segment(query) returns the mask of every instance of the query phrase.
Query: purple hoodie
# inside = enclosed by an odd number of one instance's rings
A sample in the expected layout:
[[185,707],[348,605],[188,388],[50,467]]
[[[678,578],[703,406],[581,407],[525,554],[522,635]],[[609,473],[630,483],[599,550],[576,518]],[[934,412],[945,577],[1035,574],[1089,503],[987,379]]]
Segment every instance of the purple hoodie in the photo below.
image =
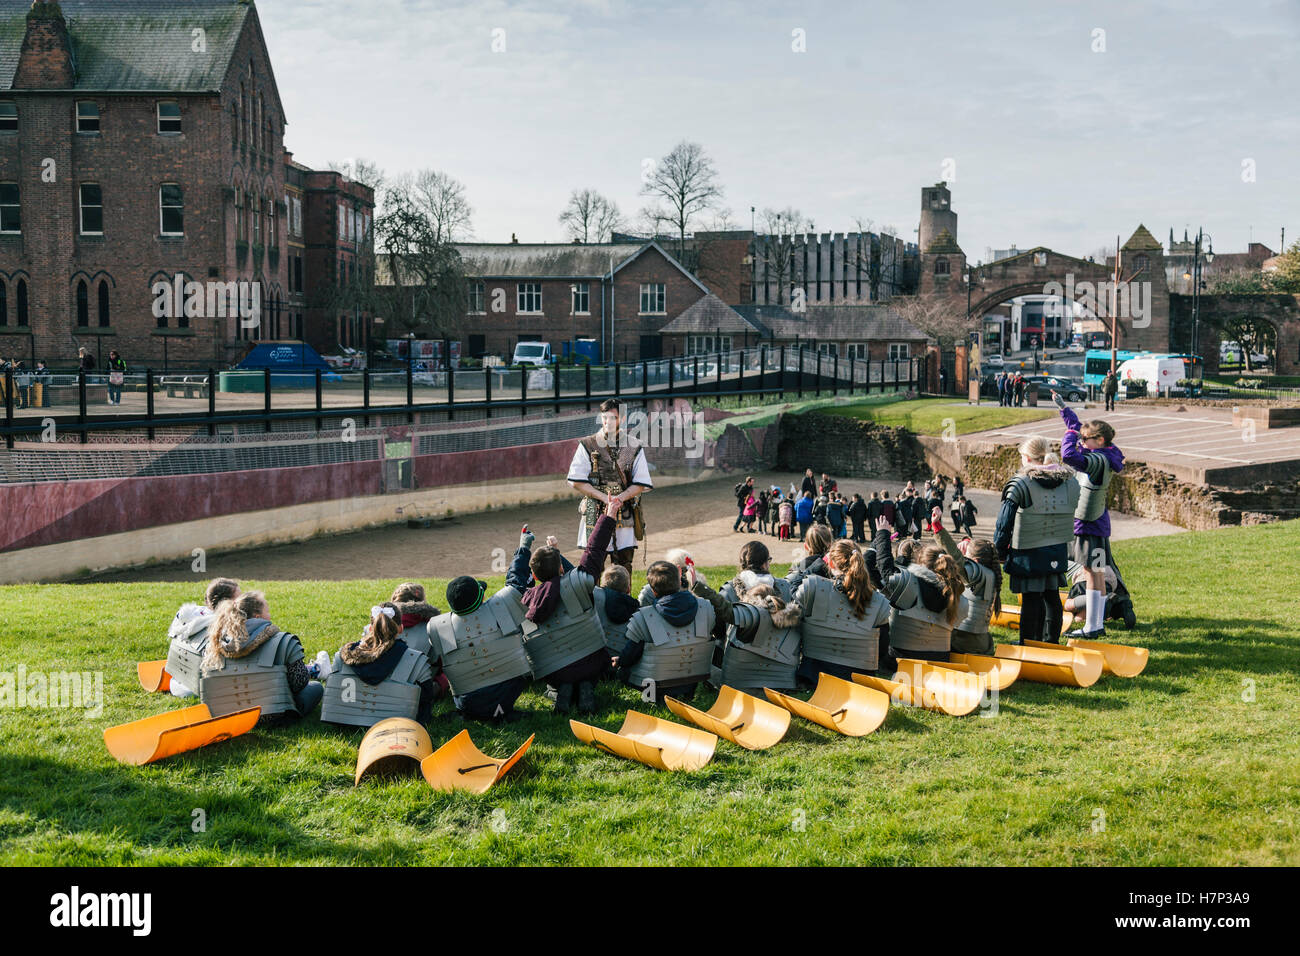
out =
[[[1093,450],[1085,448],[1079,434],[1081,424],[1072,408],[1066,407],[1059,410],[1067,429],[1061,443],[1062,461],[1079,472],[1088,472],[1088,456],[1099,455],[1105,458],[1113,472],[1118,473],[1123,470],[1124,456],[1118,447],[1112,444]],[[1074,535],[1089,535],[1110,538],[1111,530],[1109,511],[1105,509],[1096,521],[1084,521],[1076,518],[1074,525]]]

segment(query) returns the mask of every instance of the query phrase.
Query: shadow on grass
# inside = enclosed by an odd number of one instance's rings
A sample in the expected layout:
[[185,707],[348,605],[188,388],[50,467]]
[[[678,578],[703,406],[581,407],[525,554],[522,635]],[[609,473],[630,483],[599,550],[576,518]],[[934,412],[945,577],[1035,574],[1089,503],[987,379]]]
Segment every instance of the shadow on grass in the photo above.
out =
[[[290,846],[294,857],[310,857],[351,864],[379,858],[379,854],[305,830],[289,816],[266,808],[263,793],[211,793],[208,782],[200,779],[190,788],[167,778],[168,765],[175,766],[181,758],[141,768],[116,765],[79,766],[40,757],[0,755],[0,805],[16,813],[36,817],[41,829],[51,828],[65,835],[93,831],[108,841],[127,841],[137,853],[160,848],[197,851],[248,852],[254,847],[281,853]],[[221,825],[201,834],[191,831],[192,808],[202,804],[214,818],[219,814]],[[387,862],[395,852],[402,862],[416,862],[419,856],[411,849],[388,847],[383,857]],[[227,759],[237,756],[234,745],[220,748]]]
[[1290,637],[1280,635],[1280,629],[1275,622],[1228,617],[1234,612],[1225,607],[1225,617],[1163,617],[1153,625],[1157,633],[1146,632],[1144,643],[1152,650],[1148,667],[1142,676],[1193,674],[1205,671],[1244,671],[1256,674],[1295,673],[1295,657],[1300,648],[1300,622],[1293,626]]

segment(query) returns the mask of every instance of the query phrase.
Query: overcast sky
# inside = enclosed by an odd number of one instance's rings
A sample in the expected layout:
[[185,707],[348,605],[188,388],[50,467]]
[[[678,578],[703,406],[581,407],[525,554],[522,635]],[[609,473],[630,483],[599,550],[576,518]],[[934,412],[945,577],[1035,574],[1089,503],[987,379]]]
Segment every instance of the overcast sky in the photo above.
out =
[[[432,166],[465,183],[478,241],[562,241],[557,217],[573,188],[595,187],[632,216],[647,200],[639,195],[643,159],[661,156],[682,138],[699,142],[714,159],[735,226],[748,228],[751,208],[794,206],[812,219],[818,231],[851,231],[859,218],[895,227],[915,242],[921,187],[944,178],[947,159],[961,246],[974,261],[990,248],[1045,246],[1082,257],[1129,235],[1141,221],[1161,240],[1202,224],[1218,251],[1243,251],[1250,235],[1277,250],[1281,226],[1300,239],[1300,0],[1133,2],[867,2],[809,3],[591,0],[435,2],[424,0],[262,0],[258,5],[289,124],[285,144],[309,166],[363,155],[391,172]],[[1242,181],[1245,161],[1252,161],[1254,182]]]

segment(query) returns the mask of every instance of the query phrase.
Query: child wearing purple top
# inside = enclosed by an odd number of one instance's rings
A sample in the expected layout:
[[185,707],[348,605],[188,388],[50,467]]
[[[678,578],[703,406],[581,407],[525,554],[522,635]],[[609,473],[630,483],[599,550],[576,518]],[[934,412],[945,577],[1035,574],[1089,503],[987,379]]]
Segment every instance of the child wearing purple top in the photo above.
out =
[[1087,574],[1085,639],[1104,638],[1105,602],[1105,570],[1114,566],[1109,543],[1111,527],[1106,497],[1112,475],[1123,470],[1124,454],[1113,444],[1114,428],[1104,421],[1095,419],[1083,424],[1057,393],[1052,395],[1067,429],[1061,444],[1061,461],[1076,470],[1081,492],[1075,514],[1072,559],[1084,567]]

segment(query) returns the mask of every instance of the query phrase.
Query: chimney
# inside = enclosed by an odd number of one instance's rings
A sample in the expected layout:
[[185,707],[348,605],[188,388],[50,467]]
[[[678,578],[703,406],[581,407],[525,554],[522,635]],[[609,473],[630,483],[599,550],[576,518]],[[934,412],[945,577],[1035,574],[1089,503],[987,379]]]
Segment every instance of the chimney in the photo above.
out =
[[70,42],[65,19],[58,3],[35,0],[26,18],[26,30],[12,84],[14,90],[41,89],[69,89],[75,85],[75,72],[73,67]]

